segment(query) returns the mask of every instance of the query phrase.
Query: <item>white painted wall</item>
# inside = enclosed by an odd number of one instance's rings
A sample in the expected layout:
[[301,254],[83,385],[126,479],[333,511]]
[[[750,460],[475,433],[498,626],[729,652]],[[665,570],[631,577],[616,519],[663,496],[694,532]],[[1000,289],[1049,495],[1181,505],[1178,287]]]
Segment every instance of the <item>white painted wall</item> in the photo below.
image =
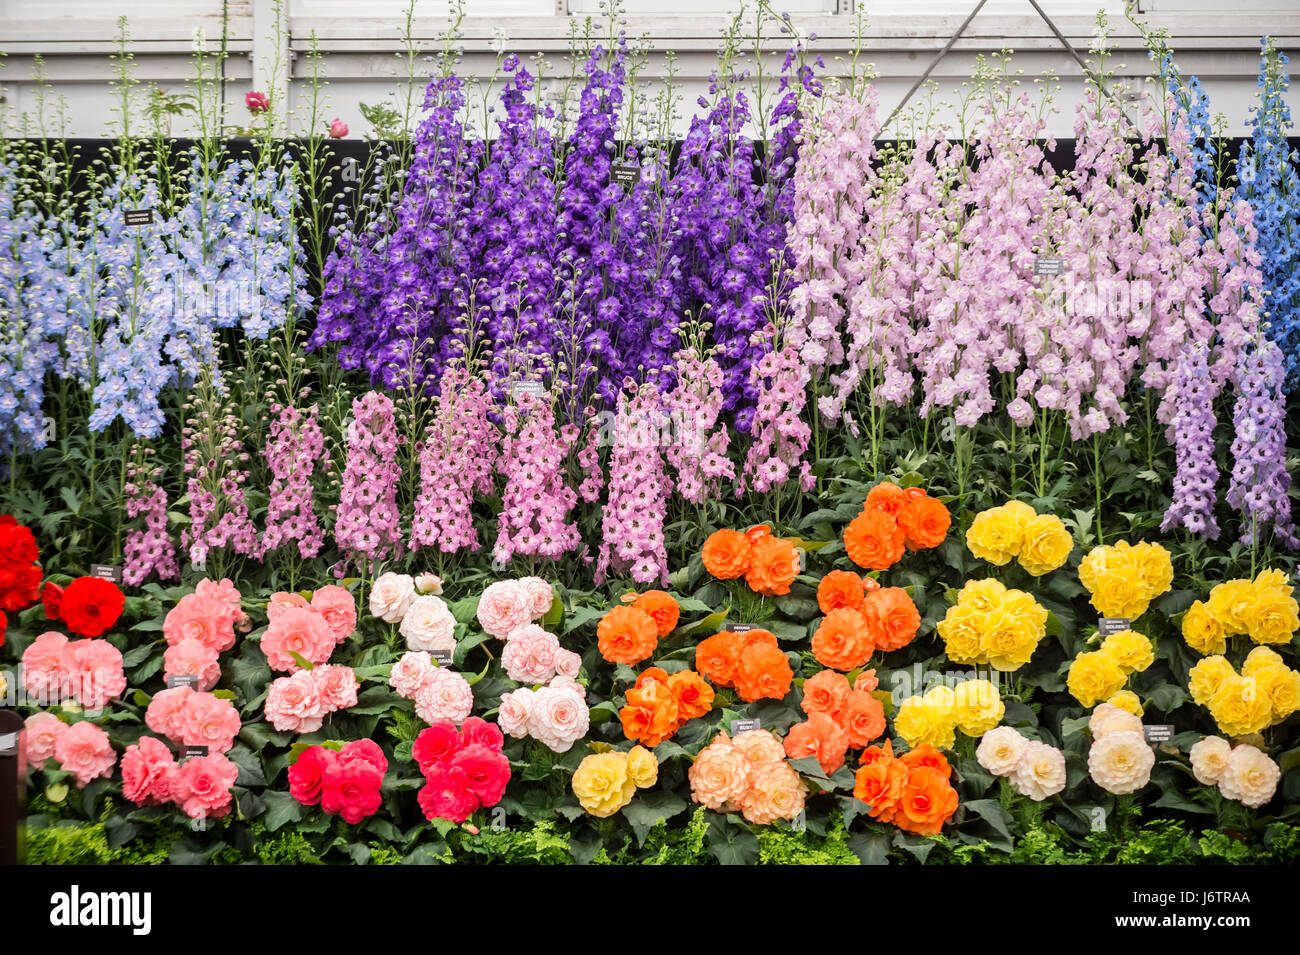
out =
[[[110,83],[117,15],[128,13],[136,78],[178,92],[190,74],[192,32],[201,27],[212,45],[220,35],[223,10],[229,19],[228,123],[244,123],[243,93],[267,86],[267,66],[277,54],[272,35],[274,0],[37,0],[0,0],[0,78],[12,135],[36,109],[37,91],[31,78],[37,54],[43,58],[52,96],[66,101],[66,135],[97,136],[108,134],[113,94]],[[305,129],[307,55],[314,33],[329,82],[322,118],[342,117],[356,137],[368,131],[357,104],[379,102],[398,93],[399,35],[407,0],[287,0],[282,11],[287,27],[287,127],[298,133]],[[1214,110],[1227,116],[1229,134],[1243,134],[1254,97],[1259,34],[1269,31],[1284,50],[1300,51],[1300,3],[1295,0],[1247,0],[1227,14],[1215,0],[1139,0],[1144,19],[1168,30],[1182,70],[1199,75],[1210,93]],[[1073,108],[1083,89],[1080,70],[1027,0],[987,0],[984,7],[932,74],[943,91],[953,92],[970,73],[975,56],[1011,47],[1027,82],[1047,69],[1057,73],[1060,85],[1051,132],[1071,136]],[[571,23],[600,14],[599,0],[465,0],[462,75],[490,76],[500,47],[525,55],[544,53],[553,73],[566,73],[567,36]],[[876,66],[882,111],[889,113],[978,0],[864,0],[867,21],[865,58]],[[641,75],[651,87],[664,75],[664,51],[676,51],[683,127],[714,65],[722,28],[741,0],[624,0],[628,36],[649,38],[655,48]],[[1140,91],[1150,66],[1134,28],[1124,21],[1122,0],[1040,0],[1040,4],[1075,47],[1086,51],[1099,5],[1110,14],[1118,71]],[[800,32],[818,34],[810,48],[823,56],[831,73],[841,70],[853,36],[852,0],[775,0],[774,7],[791,13]],[[427,51],[438,47],[449,22],[449,0],[416,0],[414,34]],[[775,39],[766,46],[775,68],[785,45]],[[1293,85],[1292,108],[1300,118],[1300,101]],[[182,136],[191,130],[178,121],[171,132]]]

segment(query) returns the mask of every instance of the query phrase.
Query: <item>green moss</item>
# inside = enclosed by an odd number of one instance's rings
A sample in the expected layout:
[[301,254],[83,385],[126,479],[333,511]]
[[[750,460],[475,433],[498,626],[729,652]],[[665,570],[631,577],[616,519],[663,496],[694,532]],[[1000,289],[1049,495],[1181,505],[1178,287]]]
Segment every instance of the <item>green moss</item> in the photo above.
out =
[[685,827],[669,829],[665,823],[654,827],[647,836],[642,865],[685,865],[704,864],[710,861],[707,844],[708,823],[705,807],[699,806],[692,814],[689,821]]
[[835,816],[825,837],[819,837],[810,832],[772,827],[762,828],[758,833],[760,865],[859,865],[861,860],[847,847],[842,818]]
[[296,865],[306,864],[317,865],[323,864],[310,842],[299,832],[291,830],[284,830],[279,832],[262,834],[255,846],[255,853],[262,864],[269,865],[289,864]]
[[[1168,820],[1151,820],[1116,831],[1092,833],[1080,842],[1052,822],[1040,822],[1018,836],[1011,854],[987,843],[939,836],[924,862],[931,865],[1222,864],[1294,864],[1300,860],[1300,826],[1274,821],[1264,830],[1188,832],[1184,824]],[[172,824],[135,823],[140,830],[123,846],[112,849],[105,821],[93,823],[42,816],[30,817],[27,833],[29,863],[51,865],[166,864],[178,832]],[[564,823],[549,820],[514,828],[485,828],[475,835],[459,828],[425,845],[428,860],[446,864],[571,864],[569,833]],[[352,856],[325,846],[318,835],[290,827],[272,834],[255,822],[236,839],[223,827],[215,827],[202,837],[210,864],[260,863],[268,865],[346,863]],[[699,806],[690,816],[679,816],[675,827],[660,823],[649,831],[643,845],[613,829],[591,863],[601,865],[711,865],[716,862],[709,850],[709,814]],[[759,864],[850,865],[859,863],[839,816],[831,816],[825,835],[772,826],[758,830]],[[413,848],[376,840],[368,842],[370,865],[401,865]],[[897,847],[888,856],[892,864],[917,864],[915,856]]]
[[391,847],[377,841],[368,843],[371,852],[370,865],[400,865],[402,861],[402,855]]
[[102,823],[61,822],[36,828],[29,827],[27,831],[27,860],[29,864],[54,865],[103,865],[114,861],[116,853],[109,848],[106,831]]
[[528,828],[482,828],[476,836],[465,833],[459,841],[452,861],[477,862],[490,862],[496,864],[566,864],[572,862],[567,835],[558,834],[552,821],[541,821]]

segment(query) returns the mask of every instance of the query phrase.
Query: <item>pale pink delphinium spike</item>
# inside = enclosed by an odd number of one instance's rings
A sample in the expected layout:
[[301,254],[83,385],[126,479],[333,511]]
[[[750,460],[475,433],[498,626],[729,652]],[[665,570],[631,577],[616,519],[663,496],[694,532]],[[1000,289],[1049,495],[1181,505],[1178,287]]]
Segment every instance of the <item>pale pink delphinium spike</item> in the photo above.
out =
[[766,352],[750,369],[750,380],[760,392],[751,429],[752,443],[747,452],[741,481],[737,481],[736,494],[740,496],[745,485],[761,494],[779,487],[794,479],[806,493],[815,483],[810,463],[804,459],[811,437],[811,429],[803,419],[809,380],[809,371],[792,342],[781,342],[774,326],[770,325],[754,336],[755,345],[766,344]]
[[396,459],[400,440],[397,430],[393,401],[381,393],[372,391],[352,401],[352,422],[347,427],[344,471],[334,530],[334,536],[342,558],[335,568],[335,576],[343,577],[350,565],[369,573],[379,561],[392,557],[401,542],[400,515],[397,499],[400,469]]
[[707,496],[717,498],[722,492],[722,484],[735,479],[735,466],[728,456],[729,429],[717,425],[724,403],[722,370],[711,354],[702,356],[698,348],[688,345],[674,353],[676,382],[673,388],[663,395],[662,401],[672,423],[672,439],[665,449],[665,456],[675,472],[677,492],[687,501],[697,505],[702,504]]
[[657,388],[652,384],[637,386],[629,380],[620,396],[609,475],[608,499],[602,513],[602,538],[595,573],[596,584],[602,584],[608,571],[629,576],[636,582],[668,584],[668,570],[664,521],[672,485],[664,465],[662,446],[668,420]]
[[934,290],[935,239],[940,229],[942,198],[940,174],[931,155],[943,155],[946,151],[938,139],[923,137],[909,146],[900,144],[888,156],[877,181],[877,187],[866,203],[866,225],[860,236],[856,259],[856,285],[848,290],[846,361],[842,370],[830,376],[834,390],[820,399],[819,412],[834,422],[844,415],[850,429],[857,427],[847,403],[860,386],[866,386],[866,399],[877,407],[906,405],[911,399],[916,385],[915,362],[917,350],[914,332],[921,316],[928,313]]
[[261,541],[260,556],[263,560],[269,553],[286,544],[295,544],[302,559],[318,555],[324,543],[324,534],[315,510],[312,478],[319,464],[327,465],[329,456],[318,418],[318,407],[314,404],[304,411],[291,404],[281,405],[276,403],[271,406],[272,422],[263,454],[272,475],[267,512],[266,529]]
[[843,338],[850,289],[857,284],[859,240],[866,222],[866,206],[876,184],[872,165],[880,124],[877,115],[877,93],[874,86],[860,81],[853,89],[823,96],[816,116],[803,128],[794,180],[794,217],[787,227],[786,246],[793,261],[793,279],[798,283],[788,299],[791,316],[786,339],[799,353],[815,379],[841,365],[844,359]]
[[[125,493],[125,510],[128,518],[144,517],[145,527],[128,529],[123,546],[124,564],[122,582],[129,586],[140,586],[152,573],[161,581],[179,580],[180,572],[175,545],[167,530],[167,494],[156,482],[162,475],[162,468],[150,467],[147,463],[128,465]],[[146,456],[153,451],[147,448]]]
[[1046,123],[1027,93],[1017,96],[997,78],[988,78],[981,87],[979,117],[969,164],[950,200],[966,213],[959,217],[959,259],[941,284],[945,298],[944,307],[934,310],[927,326],[933,343],[951,356],[943,363],[947,374],[927,393],[933,407],[950,407],[957,426],[972,427],[998,406],[994,388],[1001,378],[1019,373],[1036,330],[1039,299],[1033,272],[1038,249],[1042,249],[1054,175],[1040,142]]
[[415,502],[410,542],[410,550],[433,546],[443,553],[454,553],[462,549],[477,551],[481,545],[472,518],[472,506],[475,495],[489,495],[494,487],[494,472],[498,450],[498,434],[490,418],[493,407],[491,392],[485,381],[461,366],[443,372],[434,416],[419,447],[420,489]]
[[505,439],[497,468],[506,479],[498,521],[498,533],[493,556],[502,565],[516,556],[546,557],[553,560],[580,549],[582,542],[577,526],[570,516],[578,495],[566,482],[566,461],[577,436],[577,428],[557,429],[552,396],[549,392],[539,397],[525,391],[505,412]]
[[1139,196],[1131,171],[1135,158],[1119,106],[1090,83],[1075,112],[1076,161],[1067,178],[1068,195],[1056,242],[1057,254],[1065,260],[1065,307],[1053,313],[1041,356],[1034,362],[1033,401],[1041,409],[1064,414],[1072,438],[1077,441],[1124,423],[1128,414],[1119,403],[1137,367],[1138,352],[1129,343],[1127,313],[1106,306],[1111,292],[1132,287],[1132,266],[1137,253],[1137,239],[1133,228]]
[[582,478],[578,488],[579,497],[586,503],[595,503],[599,498],[605,483],[605,476],[601,466],[601,455],[600,450],[604,436],[601,424],[601,416],[597,414],[594,407],[589,406],[585,409],[586,429],[581,448],[577,456],[578,465],[581,470]]

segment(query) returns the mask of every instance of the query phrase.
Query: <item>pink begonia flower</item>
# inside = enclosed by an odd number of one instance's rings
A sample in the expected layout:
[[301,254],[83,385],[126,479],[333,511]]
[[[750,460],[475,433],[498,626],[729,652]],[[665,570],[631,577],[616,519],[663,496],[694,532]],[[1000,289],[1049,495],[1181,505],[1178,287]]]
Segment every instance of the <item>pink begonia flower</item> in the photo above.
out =
[[231,702],[208,693],[195,691],[187,698],[178,715],[179,742],[187,746],[207,746],[209,753],[225,753],[232,747],[242,725],[239,713]]
[[229,603],[218,597],[197,592],[186,595],[169,611],[164,620],[163,634],[170,646],[188,638],[199,640],[219,652],[225,652],[233,646],[235,641],[234,620]]
[[172,788],[172,798],[190,818],[219,818],[227,814],[231,807],[231,788],[238,778],[238,768],[225,755],[211,754],[207,756],[191,758],[180,764],[173,777]]
[[418,690],[414,698],[417,715],[427,723],[431,724],[444,720],[459,724],[469,716],[473,703],[472,689],[466,680],[459,673],[445,668],[435,668],[428,683]]
[[329,658],[336,644],[325,617],[313,607],[305,606],[284,610],[271,620],[261,640],[261,648],[272,670],[296,672],[301,666],[291,654],[295,653],[312,664],[324,663]]
[[153,732],[175,740],[180,738],[183,712],[189,699],[196,691],[187,685],[161,690],[153,696],[146,709],[145,720],[147,727]]
[[51,712],[39,712],[27,717],[22,735],[22,746],[28,769],[43,769],[47,760],[53,758],[58,740],[68,726]]
[[357,620],[356,598],[346,589],[337,585],[327,585],[318,589],[312,597],[311,604],[324,618],[336,643],[340,643],[347,638],[355,631]]
[[265,716],[278,732],[310,733],[320,728],[326,713],[320,699],[320,687],[310,671],[301,670],[287,677],[281,677],[271,683],[264,706]]
[[66,659],[64,651],[69,642],[67,636],[54,630],[39,635],[24,651],[22,656],[24,687],[26,695],[33,700],[50,706],[62,700],[68,689],[68,675],[64,667]]
[[514,631],[534,620],[534,593],[518,580],[496,581],[486,588],[480,598],[476,612],[478,621],[485,633],[504,640]]
[[198,677],[199,681],[196,688],[203,691],[211,690],[220,680],[221,672],[217,652],[208,645],[194,638],[187,638],[168,648],[164,653],[164,678],[183,675],[193,675]]
[[358,681],[351,667],[340,665],[324,665],[316,667],[310,671],[316,682],[322,708],[327,712],[333,712],[355,706],[357,701]]
[[555,674],[555,660],[561,648],[556,637],[541,627],[534,624],[529,624],[512,632],[502,651],[501,662],[509,678],[517,682],[535,684],[548,682]]
[[171,750],[156,737],[142,736],[138,743],[127,747],[121,760],[121,770],[124,796],[138,805],[160,805],[170,801],[177,764]]
[[55,745],[54,755],[62,770],[74,774],[78,788],[83,788],[95,778],[111,776],[116,762],[116,755],[104,730],[89,721],[80,721],[70,726],[58,736]]
[[408,699],[414,698],[418,691],[432,680],[435,669],[427,652],[419,651],[407,651],[390,669],[389,685],[401,696]]

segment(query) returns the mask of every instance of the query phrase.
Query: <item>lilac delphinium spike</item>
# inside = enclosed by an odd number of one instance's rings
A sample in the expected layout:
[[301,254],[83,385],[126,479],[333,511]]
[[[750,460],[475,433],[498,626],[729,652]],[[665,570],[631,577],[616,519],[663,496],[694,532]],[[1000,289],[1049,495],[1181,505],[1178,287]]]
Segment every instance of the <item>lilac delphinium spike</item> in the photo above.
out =
[[1228,504],[1242,512],[1242,543],[1254,543],[1270,525],[1275,536],[1287,549],[1296,550],[1300,545],[1292,520],[1289,494],[1291,479],[1286,464],[1285,426],[1286,402],[1283,386],[1285,377],[1284,359],[1278,346],[1273,341],[1263,340],[1253,348],[1242,350],[1238,364],[1236,404],[1234,410],[1235,437],[1232,446],[1233,467],[1227,497]]
[[1201,343],[1192,343],[1185,347],[1175,370],[1168,398],[1172,408],[1167,435],[1176,452],[1177,470],[1174,478],[1172,499],[1161,524],[1161,532],[1167,532],[1178,525],[1209,539],[1217,539],[1220,530],[1213,512],[1217,501],[1216,485],[1219,477],[1213,434],[1216,421],[1213,403],[1216,390],[1210,377],[1206,346]]

